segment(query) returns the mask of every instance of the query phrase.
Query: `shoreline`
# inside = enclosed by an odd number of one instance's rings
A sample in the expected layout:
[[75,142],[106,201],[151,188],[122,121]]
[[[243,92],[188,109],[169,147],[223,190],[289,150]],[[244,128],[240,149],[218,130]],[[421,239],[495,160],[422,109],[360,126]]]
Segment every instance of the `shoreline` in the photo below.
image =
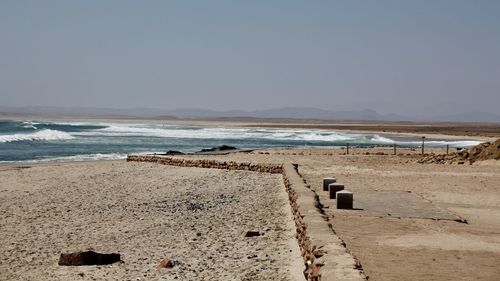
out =
[[[339,154],[333,152],[344,152],[345,146],[330,147],[322,146],[295,146],[293,147],[264,147],[246,150],[244,151],[229,151],[222,153],[187,153],[180,155],[151,154],[145,153],[131,153],[122,158],[116,159],[105,159],[107,158],[100,159],[78,160],[46,160],[38,162],[31,160],[12,162],[0,162],[0,167],[32,166],[47,165],[53,165],[69,163],[85,163],[114,161],[118,162],[125,161],[131,155],[137,155],[144,156],[142,155],[155,156],[178,156],[182,157],[211,156],[220,156],[234,154],[245,154],[254,152],[287,150],[292,151],[297,150],[295,151],[303,150],[307,151],[322,150],[327,150],[332,151],[333,154]],[[351,151],[356,150],[359,154],[359,151],[367,152],[393,151],[393,145],[388,145],[386,146],[362,147],[350,146]],[[426,151],[433,153],[442,153],[446,149],[443,147],[427,147]],[[397,151],[402,152],[400,151],[411,152],[420,151],[418,147],[397,147]]]

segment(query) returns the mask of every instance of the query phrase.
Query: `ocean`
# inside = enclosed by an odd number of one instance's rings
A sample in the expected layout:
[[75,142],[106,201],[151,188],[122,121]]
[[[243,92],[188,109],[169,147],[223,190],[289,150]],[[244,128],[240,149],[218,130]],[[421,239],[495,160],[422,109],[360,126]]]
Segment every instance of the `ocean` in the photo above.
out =
[[[5,120],[0,122],[0,163],[47,162],[111,159],[124,159],[130,153],[163,153],[169,150],[176,150],[184,152],[195,152],[205,148],[228,145],[243,149],[278,147],[301,147],[305,146],[324,147],[335,147],[344,146],[348,143],[353,146],[367,147],[377,145],[391,145],[396,144],[402,147],[420,147],[421,141],[418,137],[365,133],[360,133],[320,130],[257,128],[207,127],[152,123],[94,122],[73,122],[22,120]],[[426,140],[426,147],[445,147],[447,143],[451,147],[467,147],[477,145],[481,141],[434,139],[430,138]]]

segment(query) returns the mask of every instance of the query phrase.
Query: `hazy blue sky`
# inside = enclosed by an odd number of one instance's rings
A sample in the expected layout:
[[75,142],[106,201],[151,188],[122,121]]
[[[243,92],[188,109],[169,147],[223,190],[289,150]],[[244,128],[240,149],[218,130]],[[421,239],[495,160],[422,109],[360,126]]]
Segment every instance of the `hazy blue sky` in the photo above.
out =
[[334,110],[370,108],[383,112],[405,114],[474,111],[497,112],[500,104],[500,1],[423,1],[158,1],[42,1],[0,0],[0,105],[17,106],[32,105],[172,108],[185,107],[200,107],[212,109],[262,109],[287,106],[308,106]]

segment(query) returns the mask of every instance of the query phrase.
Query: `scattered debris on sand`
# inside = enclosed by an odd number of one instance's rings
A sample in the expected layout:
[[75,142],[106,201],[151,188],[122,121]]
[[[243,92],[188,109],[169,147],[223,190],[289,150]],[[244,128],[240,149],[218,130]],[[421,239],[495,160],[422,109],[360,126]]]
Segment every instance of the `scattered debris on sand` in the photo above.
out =
[[452,163],[461,164],[467,163],[471,164],[478,161],[491,160],[500,160],[500,139],[499,139],[492,143],[483,143],[468,149],[464,149],[454,153],[448,154],[432,154],[423,158],[418,161],[418,163],[427,164],[435,163],[438,164],[454,164]]

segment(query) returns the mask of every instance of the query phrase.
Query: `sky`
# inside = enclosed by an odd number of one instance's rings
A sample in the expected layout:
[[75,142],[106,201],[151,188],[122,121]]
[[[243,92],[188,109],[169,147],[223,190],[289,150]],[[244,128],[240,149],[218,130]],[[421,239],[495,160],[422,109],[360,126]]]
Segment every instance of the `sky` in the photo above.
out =
[[169,109],[180,108],[201,108],[219,110],[254,110],[294,106],[313,107],[332,110],[356,110],[368,108],[384,113],[407,114],[448,114],[477,111],[497,113],[500,101],[500,1],[423,0],[415,1],[319,1],[104,1],[96,0],[76,1],[0,0],[0,106],[68,106],[124,108],[149,107]]

